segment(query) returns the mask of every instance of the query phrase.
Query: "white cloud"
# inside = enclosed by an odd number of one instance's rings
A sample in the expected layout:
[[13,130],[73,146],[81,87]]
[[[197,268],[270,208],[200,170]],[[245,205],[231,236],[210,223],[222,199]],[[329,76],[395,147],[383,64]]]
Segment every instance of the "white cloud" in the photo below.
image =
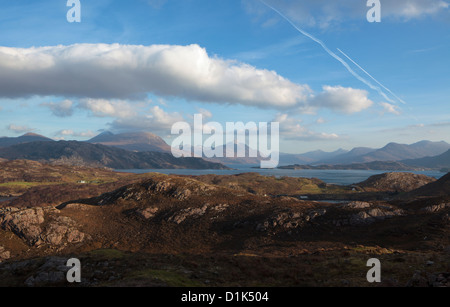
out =
[[84,109],[88,110],[92,112],[94,116],[101,117],[114,117],[127,118],[132,117],[137,115],[135,107],[127,101],[123,100],[94,99],[90,98],[88,99],[83,99],[79,102],[78,107]]
[[68,46],[54,46],[34,48],[20,48],[0,47],[0,97],[13,98],[31,96],[31,95],[113,99],[131,99],[143,98],[149,92],[162,96],[175,96],[197,101],[237,104],[264,107],[292,107],[302,103],[310,91],[309,86],[296,84],[284,78],[273,71],[258,69],[247,64],[209,56],[204,48],[194,44],[186,46],[162,45],[145,46],[112,44],[77,44]]
[[327,108],[331,109],[335,111],[343,113],[348,114],[359,112],[366,109],[370,107],[373,103],[368,97],[368,92],[364,90],[350,88],[346,88],[339,86],[331,87],[333,86],[324,86],[323,91],[316,96],[311,99],[310,104],[311,106]]
[[[342,23],[351,19],[357,19],[365,21],[367,12],[369,8],[366,0],[341,0],[337,1],[329,0],[325,1],[309,0],[264,0],[268,3],[281,11],[299,25],[313,27],[328,28]],[[386,18],[391,19],[409,20],[442,13],[448,14],[449,5],[448,1],[438,0],[381,0],[382,15],[382,19]],[[244,6],[248,11],[261,19],[261,6],[252,5],[254,6]]]
[[[75,44],[77,45],[33,48],[24,49],[18,48],[0,47],[0,97],[22,97],[32,95],[57,95],[69,97],[77,96],[81,99],[76,107],[90,110],[95,116],[124,118],[138,115],[135,104],[138,97],[145,98],[149,92],[162,97],[178,96],[190,100],[228,104],[238,104],[263,108],[288,109],[295,109],[301,112],[309,112],[316,107],[325,107],[345,113],[360,112],[371,105],[365,91],[355,89],[338,87],[324,87],[324,92],[315,96],[308,85],[295,84],[272,71],[259,69],[249,65],[208,56],[206,50],[197,45],[181,46],[160,45],[144,46],[111,44]],[[42,105],[49,107],[54,115],[62,117],[72,115],[74,106],[71,99],[55,103],[47,103]]]
[[78,137],[91,138],[97,135],[97,134],[90,130],[81,132],[76,132],[70,129],[65,129],[56,133],[57,136],[60,136],[60,139],[66,139],[63,137],[67,136],[74,137]]
[[126,117],[120,117],[115,119],[110,125],[112,129],[119,130],[135,130],[156,132],[165,133],[169,133],[173,124],[180,121],[184,121],[184,119],[178,112],[168,113],[158,106],[154,106],[147,111],[140,114],[136,116]]
[[36,130],[27,126],[22,126],[13,124],[9,124],[11,125],[7,126],[7,129],[17,134],[30,132]]
[[[109,125],[112,130],[126,131],[139,130],[145,130],[155,132],[163,132],[167,133],[171,128],[172,124],[179,121],[184,121],[183,116],[176,112],[170,113],[165,111],[159,106],[155,106],[149,107],[150,101],[138,102],[133,102],[122,100],[92,99],[82,99],[77,107],[90,111],[94,117],[110,117],[114,119]],[[203,109],[199,110],[205,114],[212,116],[210,112]]]
[[422,17],[428,15],[432,15],[448,10],[450,5],[448,2],[439,0],[397,0],[395,1],[386,1],[382,3],[384,12],[387,16],[401,17],[406,19],[410,19]]
[[278,114],[272,122],[279,122],[280,126],[280,136],[286,139],[291,140],[334,140],[339,139],[339,135],[332,133],[317,132],[309,130],[308,128],[303,125],[301,125],[301,121],[291,117],[287,114]]
[[382,114],[387,113],[396,114],[394,115],[399,115],[401,114],[400,109],[398,106],[384,102],[381,102],[380,105],[383,109],[383,110]]
[[67,99],[60,102],[54,103],[56,102],[43,103],[40,105],[48,107],[52,112],[52,114],[58,117],[68,117],[73,115],[73,105],[74,105],[72,101]]

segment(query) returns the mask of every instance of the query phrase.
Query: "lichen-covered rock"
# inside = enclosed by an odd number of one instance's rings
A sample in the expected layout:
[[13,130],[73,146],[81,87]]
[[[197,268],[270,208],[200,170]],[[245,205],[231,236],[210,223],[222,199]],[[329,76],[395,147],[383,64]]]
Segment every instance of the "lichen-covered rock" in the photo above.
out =
[[342,205],[342,208],[347,209],[363,209],[371,207],[371,204],[367,202],[359,201],[354,201],[346,204]]
[[41,236],[42,240],[46,243],[57,246],[66,243],[73,244],[77,243],[81,243],[85,238],[85,234],[81,232],[77,229],[76,223],[71,218],[63,216],[57,216],[51,220],[49,224],[45,229]]
[[25,240],[28,245],[33,246],[39,246],[43,244],[47,244],[56,246],[68,243],[78,243],[84,241],[85,235],[77,229],[76,224],[71,218],[63,216],[58,216],[59,210],[52,208],[35,208],[19,210],[15,208],[0,209],[0,227],[5,230],[10,231],[19,237]]
[[147,207],[149,208],[142,209],[138,209],[135,211],[137,215],[145,219],[148,219],[153,218],[158,211],[159,209],[155,207]]
[[169,217],[168,221],[171,222],[175,222],[173,223],[179,224],[183,222],[188,218],[193,217],[197,217],[201,216],[205,214],[208,208],[208,204],[205,204],[203,207],[199,208],[191,208],[183,209],[179,211],[170,217]]
[[309,211],[305,213],[289,211],[285,212],[278,213],[266,220],[256,225],[256,231],[266,231],[270,229],[280,228],[287,230],[296,228],[304,226],[306,223],[310,223],[318,217],[325,215],[328,210],[321,208]]
[[38,245],[41,243],[40,234],[42,233],[41,224],[45,221],[44,214],[44,209],[40,208],[25,209],[21,210],[14,208],[5,208],[0,210],[0,226],[2,229],[11,231],[20,237],[26,240],[28,244],[33,245]]
[[388,209],[374,208],[367,211],[362,211],[355,214],[351,216],[349,221],[351,225],[355,225],[370,224],[378,220],[383,220],[387,218],[404,215],[403,210],[397,209]]

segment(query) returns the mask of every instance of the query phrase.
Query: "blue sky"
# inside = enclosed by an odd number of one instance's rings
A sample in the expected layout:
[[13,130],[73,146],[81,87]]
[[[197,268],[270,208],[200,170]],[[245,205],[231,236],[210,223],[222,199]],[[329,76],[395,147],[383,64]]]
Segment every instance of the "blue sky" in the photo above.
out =
[[[107,0],[81,0],[81,23],[69,23],[66,18],[67,8],[65,0],[28,1],[16,0],[1,3],[0,13],[0,135],[14,137],[31,131],[57,139],[85,140],[103,131],[150,131],[166,138],[173,123],[180,120],[191,121],[194,113],[203,113],[207,121],[230,122],[280,122],[281,151],[297,153],[318,149],[330,151],[340,148],[350,149],[357,146],[380,147],[389,142],[412,143],[425,139],[450,142],[450,0],[381,0],[381,23],[369,23],[365,17],[369,8],[363,0],[336,0],[266,1],[269,6],[258,0],[135,0],[129,1]],[[311,37],[323,42],[330,51],[341,58],[358,76],[354,75]]]

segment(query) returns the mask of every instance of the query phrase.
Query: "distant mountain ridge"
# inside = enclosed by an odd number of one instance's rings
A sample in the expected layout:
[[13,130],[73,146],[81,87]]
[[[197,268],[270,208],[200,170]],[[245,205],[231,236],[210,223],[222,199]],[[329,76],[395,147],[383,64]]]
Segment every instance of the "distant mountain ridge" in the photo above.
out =
[[42,141],[15,145],[4,148],[0,148],[0,158],[11,160],[23,159],[58,164],[62,164],[83,166],[106,167],[116,169],[228,169],[224,165],[203,160],[199,158],[175,158],[172,154],[160,152],[134,152],[110,146],[74,141],[60,141],[56,142]]
[[439,155],[450,149],[450,144],[443,141],[439,142],[425,141],[421,141],[416,143],[408,145],[406,144],[390,143],[380,149],[364,148],[366,147],[355,148],[349,152],[329,159],[318,161],[317,164],[339,164],[360,163],[364,163],[378,161],[401,161],[409,159],[415,159]]
[[5,147],[13,146],[14,145],[21,144],[38,141],[55,141],[51,139],[41,135],[33,133],[28,133],[18,137],[0,137],[0,148]]
[[[354,169],[371,169],[391,165],[392,170],[403,170],[407,167],[435,169],[450,169],[450,152],[446,154],[450,149],[450,144],[443,141],[435,142],[425,140],[408,145],[392,142],[381,148],[356,147],[349,151],[341,149],[331,152],[319,150],[299,154],[279,153],[280,166],[299,166],[304,165],[325,167],[329,169],[339,165]],[[80,143],[97,144],[138,153],[143,152],[155,152],[171,154],[171,147],[160,137],[150,132],[135,132],[115,134],[108,131],[96,136],[87,141]],[[32,133],[28,133],[18,137],[6,137],[0,138],[0,149],[16,145],[42,141],[51,142],[56,142],[44,136]],[[223,148],[224,158],[202,158],[210,162],[225,164],[259,164],[263,160],[260,156],[253,158],[248,156],[249,147],[245,145],[246,156],[241,158],[235,157],[226,157],[225,153],[226,147]],[[380,163],[382,162],[398,162],[398,165]],[[352,165],[365,162],[367,165]]]
[[450,149],[442,154],[435,156],[421,158],[417,159],[413,159],[403,160],[402,162],[408,165],[420,166],[422,167],[438,169],[445,169],[447,172],[450,168]]
[[146,151],[169,152],[171,151],[171,147],[160,137],[152,133],[146,132],[134,132],[128,133],[114,134],[110,132],[104,132],[87,141],[88,143],[99,144],[108,146],[112,146],[123,149],[131,151],[139,151],[143,152]]

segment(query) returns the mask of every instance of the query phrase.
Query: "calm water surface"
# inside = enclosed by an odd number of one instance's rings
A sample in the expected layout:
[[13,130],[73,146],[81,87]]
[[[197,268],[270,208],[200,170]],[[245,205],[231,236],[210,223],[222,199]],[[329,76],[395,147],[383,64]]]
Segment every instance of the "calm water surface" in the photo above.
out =
[[[305,170],[271,169],[260,169],[254,168],[250,165],[227,165],[234,170],[208,170],[172,169],[157,169],[139,170],[135,169],[129,170],[115,170],[119,172],[145,173],[154,172],[166,174],[183,175],[205,175],[209,174],[224,175],[231,175],[250,172],[258,173],[262,175],[269,176],[281,177],[285,176],[294,177],[317,178],[327,183],[333,184],[348,185],[363,181],[373,175],[384,173],[393,171],[356,170]],[[410,173],[422,174],[439,179],[441,177],[446,174],[438,171],[410,171]]]

